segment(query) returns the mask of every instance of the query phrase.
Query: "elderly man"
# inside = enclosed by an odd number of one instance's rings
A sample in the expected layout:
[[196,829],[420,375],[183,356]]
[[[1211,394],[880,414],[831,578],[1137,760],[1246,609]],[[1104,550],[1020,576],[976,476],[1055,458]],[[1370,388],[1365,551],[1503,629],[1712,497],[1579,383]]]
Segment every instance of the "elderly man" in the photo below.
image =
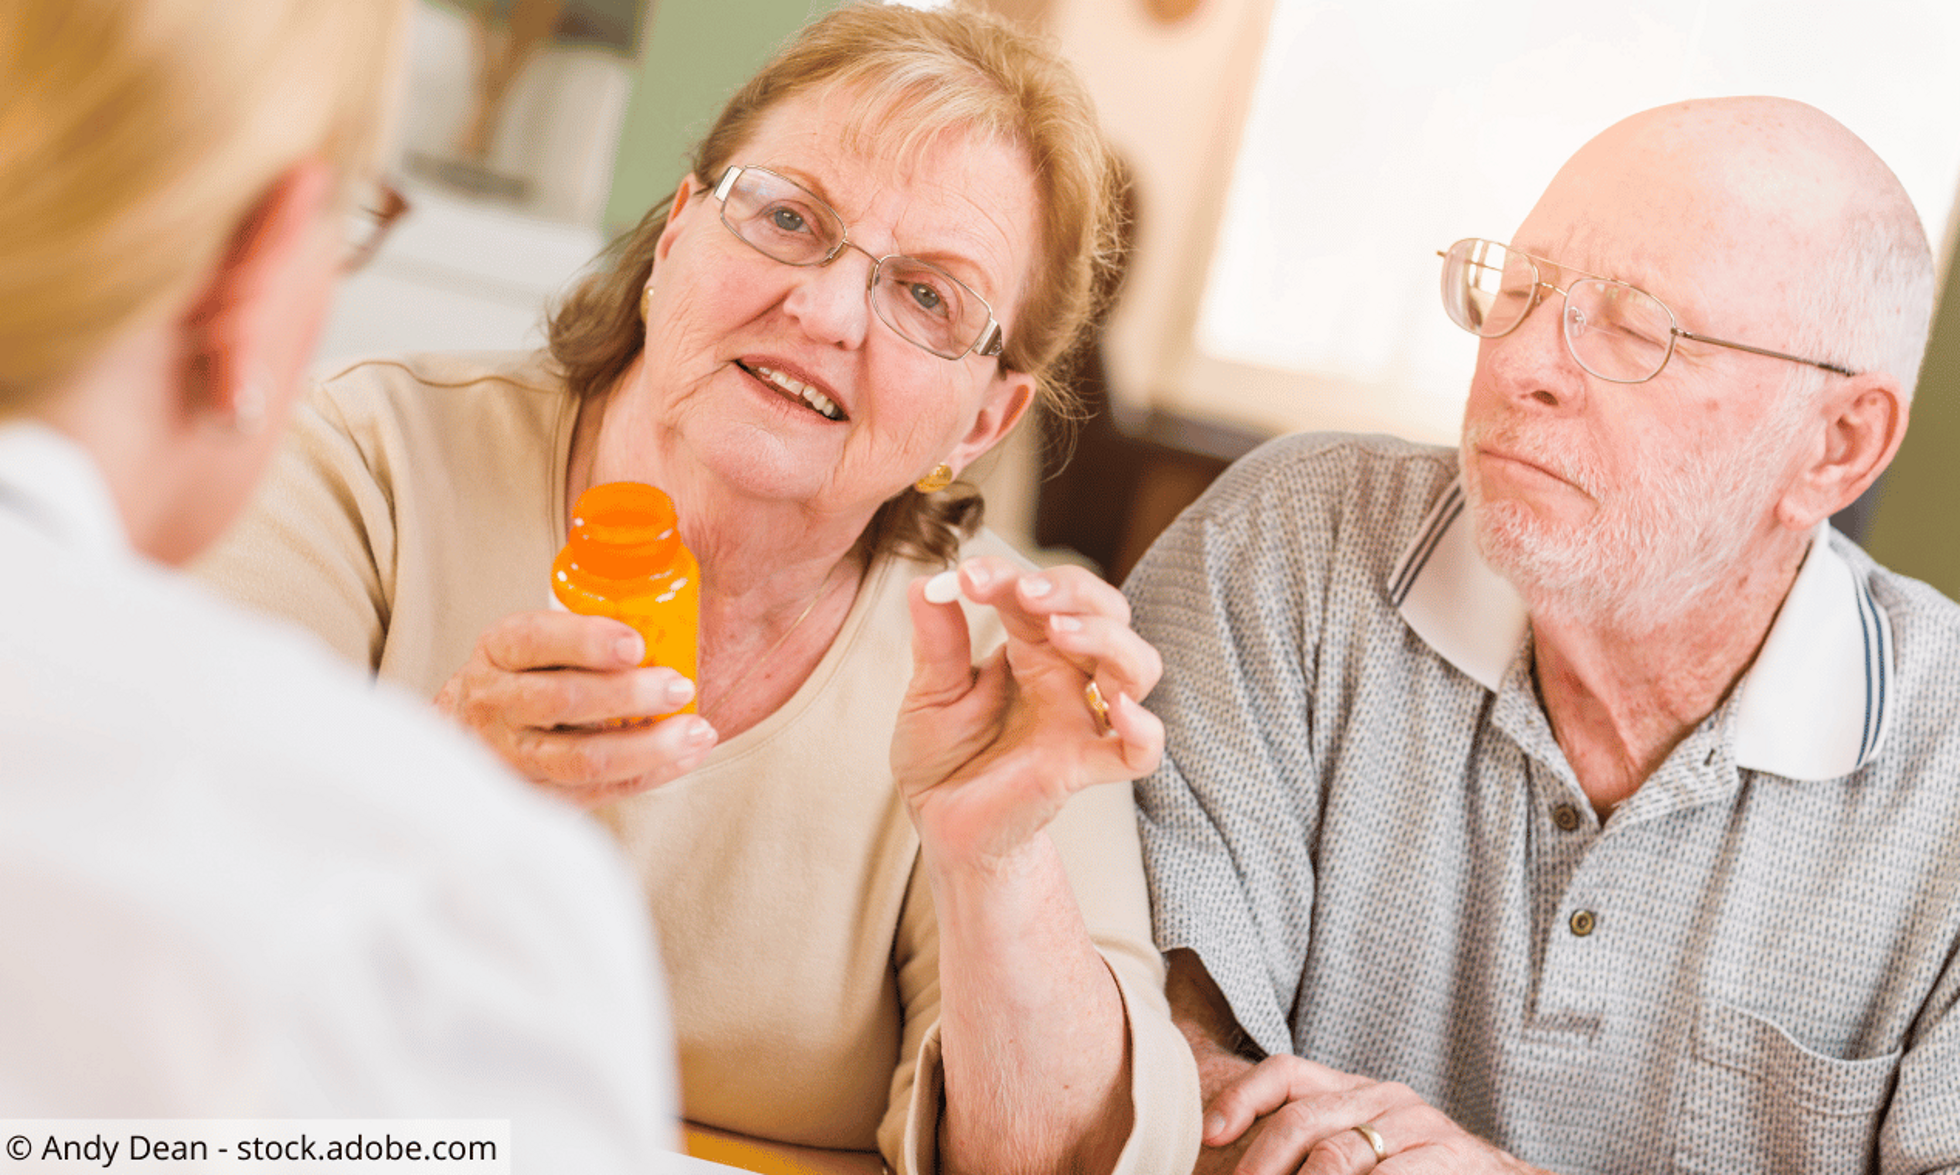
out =
[[1933,269],[1921,224],[1893,174],[1843,126],[1797,102],[1755,98],[1684,103],[1627,118],[1577,152],[1508,243],[1460,241],[1444,257],[1445,309],[1482,338],[1458,454],[1377,438],[1298,436],[1275,442],[1239,464],[1160,541],[1129,583],[1139,629],[1164,651],[1165,765],[1138,789],[1161,946],[1172,956],[1172,996],[1199,1060],[1208,1100],[1202,1171],[1381,1171],[1954,1170],[1960,1152],[1960,609],[1931,589],[1878,567],[1825,521],[1876,479],[1899,445],[1930,317]]

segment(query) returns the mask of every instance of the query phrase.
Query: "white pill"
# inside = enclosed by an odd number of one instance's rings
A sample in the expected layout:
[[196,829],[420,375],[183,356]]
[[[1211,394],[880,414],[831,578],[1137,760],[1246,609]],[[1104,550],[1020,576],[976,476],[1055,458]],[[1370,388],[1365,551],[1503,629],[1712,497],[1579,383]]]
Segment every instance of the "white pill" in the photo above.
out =
[[960,595],[960,584],[957,570],[950,570],[934,576],[927,583],[924,590],[925,600],[935,604],[944,604],[954,602]]

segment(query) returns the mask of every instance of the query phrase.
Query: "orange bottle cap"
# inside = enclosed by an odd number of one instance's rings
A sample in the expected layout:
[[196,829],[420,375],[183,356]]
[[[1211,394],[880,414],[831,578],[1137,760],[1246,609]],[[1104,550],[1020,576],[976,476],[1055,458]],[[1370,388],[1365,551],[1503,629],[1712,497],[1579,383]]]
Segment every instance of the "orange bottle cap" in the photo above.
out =
[[576,503],[566,550],[581,568],[598,577],[619,580],[640,578],[672,567],[680,546],[677,519],[671,500],[660,489],[640,483],[620,482],[595,486],[582,493]]

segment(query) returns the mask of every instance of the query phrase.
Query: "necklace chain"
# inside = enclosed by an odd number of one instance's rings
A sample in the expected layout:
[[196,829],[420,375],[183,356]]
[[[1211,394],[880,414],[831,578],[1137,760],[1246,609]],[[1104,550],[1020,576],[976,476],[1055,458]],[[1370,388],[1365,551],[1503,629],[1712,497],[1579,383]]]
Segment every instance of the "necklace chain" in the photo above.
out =
[[752,660],[748,667],[725,688],[724,695],[729,698],[774,656],[785,644],[828,592],[840,569],[848,563],[848,559],[839,562],[826,576],[813,596],[782,634],[761,654]]

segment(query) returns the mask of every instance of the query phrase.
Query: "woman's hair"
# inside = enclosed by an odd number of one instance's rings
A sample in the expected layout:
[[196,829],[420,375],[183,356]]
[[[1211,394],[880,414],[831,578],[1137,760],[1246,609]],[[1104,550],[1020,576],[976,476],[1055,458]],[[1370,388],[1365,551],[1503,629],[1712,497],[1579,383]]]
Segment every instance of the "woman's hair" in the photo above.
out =
[[182,312],[253,206],[286,169],[307,158],[320,158],[340,171],[343,201],[376,162],[407,14],[406,0],[0,0],[0,240],[0,416],[27,408],[127,330]]
[[[1039,215],[1037,252],[1000,363],[1035,377],[1039,401],[1064,417],[1075,414],[1074,395],[1053,376],[1096,315],[1119,260],[1121,174],[1086,93],[1070,66],[1049,46],[994,15],[958,3],[933,11],[876,3],[850,3],[803,28],[729,102],[694,154],[693,175],[711,185],[735,159],[766,116],[786,100],[812,94],[845,93],[853,113],[838,129],[844,143],[913,158],[948,131],[1012,145],[1024,151],[1037,188]],[[580,396],[604,392],[626,371],[644,344],[637,308],[669,210],[664,200],[603,254],[594,270],[561,301],[549,324],[550,350]],[[864,538],[869,548],[949,561],[980,520],[978,491],[965,486],[928,496],[908,488],[882,508]]]

